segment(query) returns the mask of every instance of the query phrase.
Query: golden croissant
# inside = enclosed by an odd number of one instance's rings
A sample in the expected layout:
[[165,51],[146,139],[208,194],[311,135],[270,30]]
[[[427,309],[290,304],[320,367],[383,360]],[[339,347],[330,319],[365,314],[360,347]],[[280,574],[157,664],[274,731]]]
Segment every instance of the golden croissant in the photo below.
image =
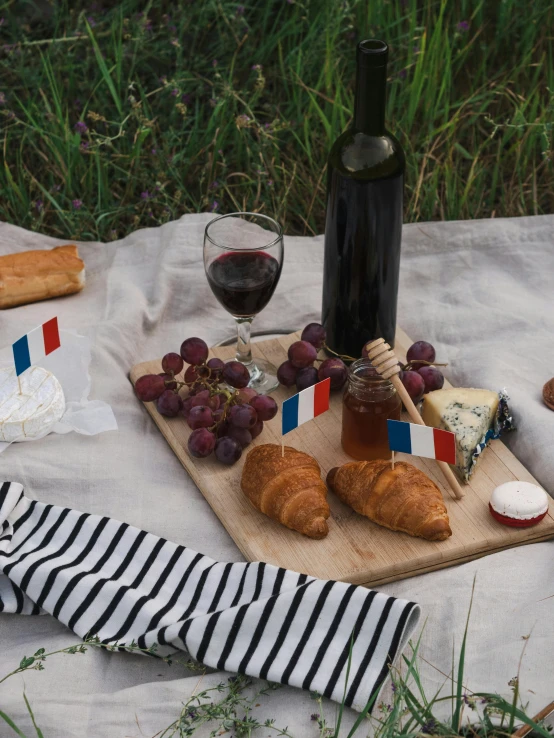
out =
[[287,446],[283,457],[281,445],[265,444],[254,448],[248,453],[243,470],[241,482],[242,490],[256,508],[268,516],[289,528],[315,539],[320,539],[326,536],[328,532],[327,519],[331,513],[326,499],[327,488],[320,476],[320,468],[316,460],[309,455]]
[[421,471],[409,463],[397,462],[393,471],[389,460],[350,462],[341,467],[332,469],[327,476],[327,482],[336,495],[346,504],[379,525],[433,541],[443,541],[452,535],[447,512],[441,493],[437,485]]

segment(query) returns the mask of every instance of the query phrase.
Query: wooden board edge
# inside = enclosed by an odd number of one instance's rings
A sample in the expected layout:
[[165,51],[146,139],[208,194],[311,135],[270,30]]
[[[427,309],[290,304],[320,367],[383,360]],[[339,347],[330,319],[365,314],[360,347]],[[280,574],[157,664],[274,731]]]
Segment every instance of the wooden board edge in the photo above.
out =
[[455,560],[450,560],[433,565],[427,566],[411,571],[376,579],[372,579],[367,582],[360,582],[356,584],[369,588],[397,581],[401,581],[430,572],[464,564],[494,554],[527,545],[544,542],[554,539],[554,529],[549,532],[534,539],[528,539],[517,542],[512,542],[506,545],[480,552],[475,552],[459,558]]

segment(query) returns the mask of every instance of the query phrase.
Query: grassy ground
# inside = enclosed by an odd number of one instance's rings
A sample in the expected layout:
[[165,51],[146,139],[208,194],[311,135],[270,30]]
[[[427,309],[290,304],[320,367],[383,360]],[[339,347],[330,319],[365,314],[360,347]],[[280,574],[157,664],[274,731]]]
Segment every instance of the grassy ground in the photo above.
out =
[[554,6],[550,0],[521,4],[520,0],[282,0],[165,0],[80,3],[76,0],[0,0],[0,138],[4,158],[0,173],[0,219],[64,238],[112,240],[142,226],[155,225],[192,211],[261,210],[280,219],[289,233],[313,234],[323,230],[326,153],[333,139],[351,118],[355,40],[369,36],[385,38],[391,45],[388,121],[408,152],[405,221],[510,216],[554,211],[554,176],[551,158],[552,116],[554,109],[554,65],[552,41]]

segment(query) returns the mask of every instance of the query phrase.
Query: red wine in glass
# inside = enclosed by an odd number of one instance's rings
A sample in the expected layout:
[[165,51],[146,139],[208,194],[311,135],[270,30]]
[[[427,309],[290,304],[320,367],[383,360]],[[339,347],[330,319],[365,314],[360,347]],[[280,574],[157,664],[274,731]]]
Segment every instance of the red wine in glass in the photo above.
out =
[[241,317],[253,316],[263,310],[271,298],[279,279],[281,268],[281,264],[270,255],[262,251],[244,252],[237,251],[220,255],[210,264],[207,270],[207,276],[211,289],[218,300],[226,310],[234,316]]

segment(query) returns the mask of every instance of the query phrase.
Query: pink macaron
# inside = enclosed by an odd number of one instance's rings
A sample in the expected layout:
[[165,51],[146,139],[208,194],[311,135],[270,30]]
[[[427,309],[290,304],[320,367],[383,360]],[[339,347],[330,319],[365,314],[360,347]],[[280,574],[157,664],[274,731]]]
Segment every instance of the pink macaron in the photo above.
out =
[[502,524],[513,527],[529,527],[537,524],[546,516],[549,506],[547,493],[540,487],[529,482],[511,481],[496,487],[491,496],[489,507],[492,516]]

